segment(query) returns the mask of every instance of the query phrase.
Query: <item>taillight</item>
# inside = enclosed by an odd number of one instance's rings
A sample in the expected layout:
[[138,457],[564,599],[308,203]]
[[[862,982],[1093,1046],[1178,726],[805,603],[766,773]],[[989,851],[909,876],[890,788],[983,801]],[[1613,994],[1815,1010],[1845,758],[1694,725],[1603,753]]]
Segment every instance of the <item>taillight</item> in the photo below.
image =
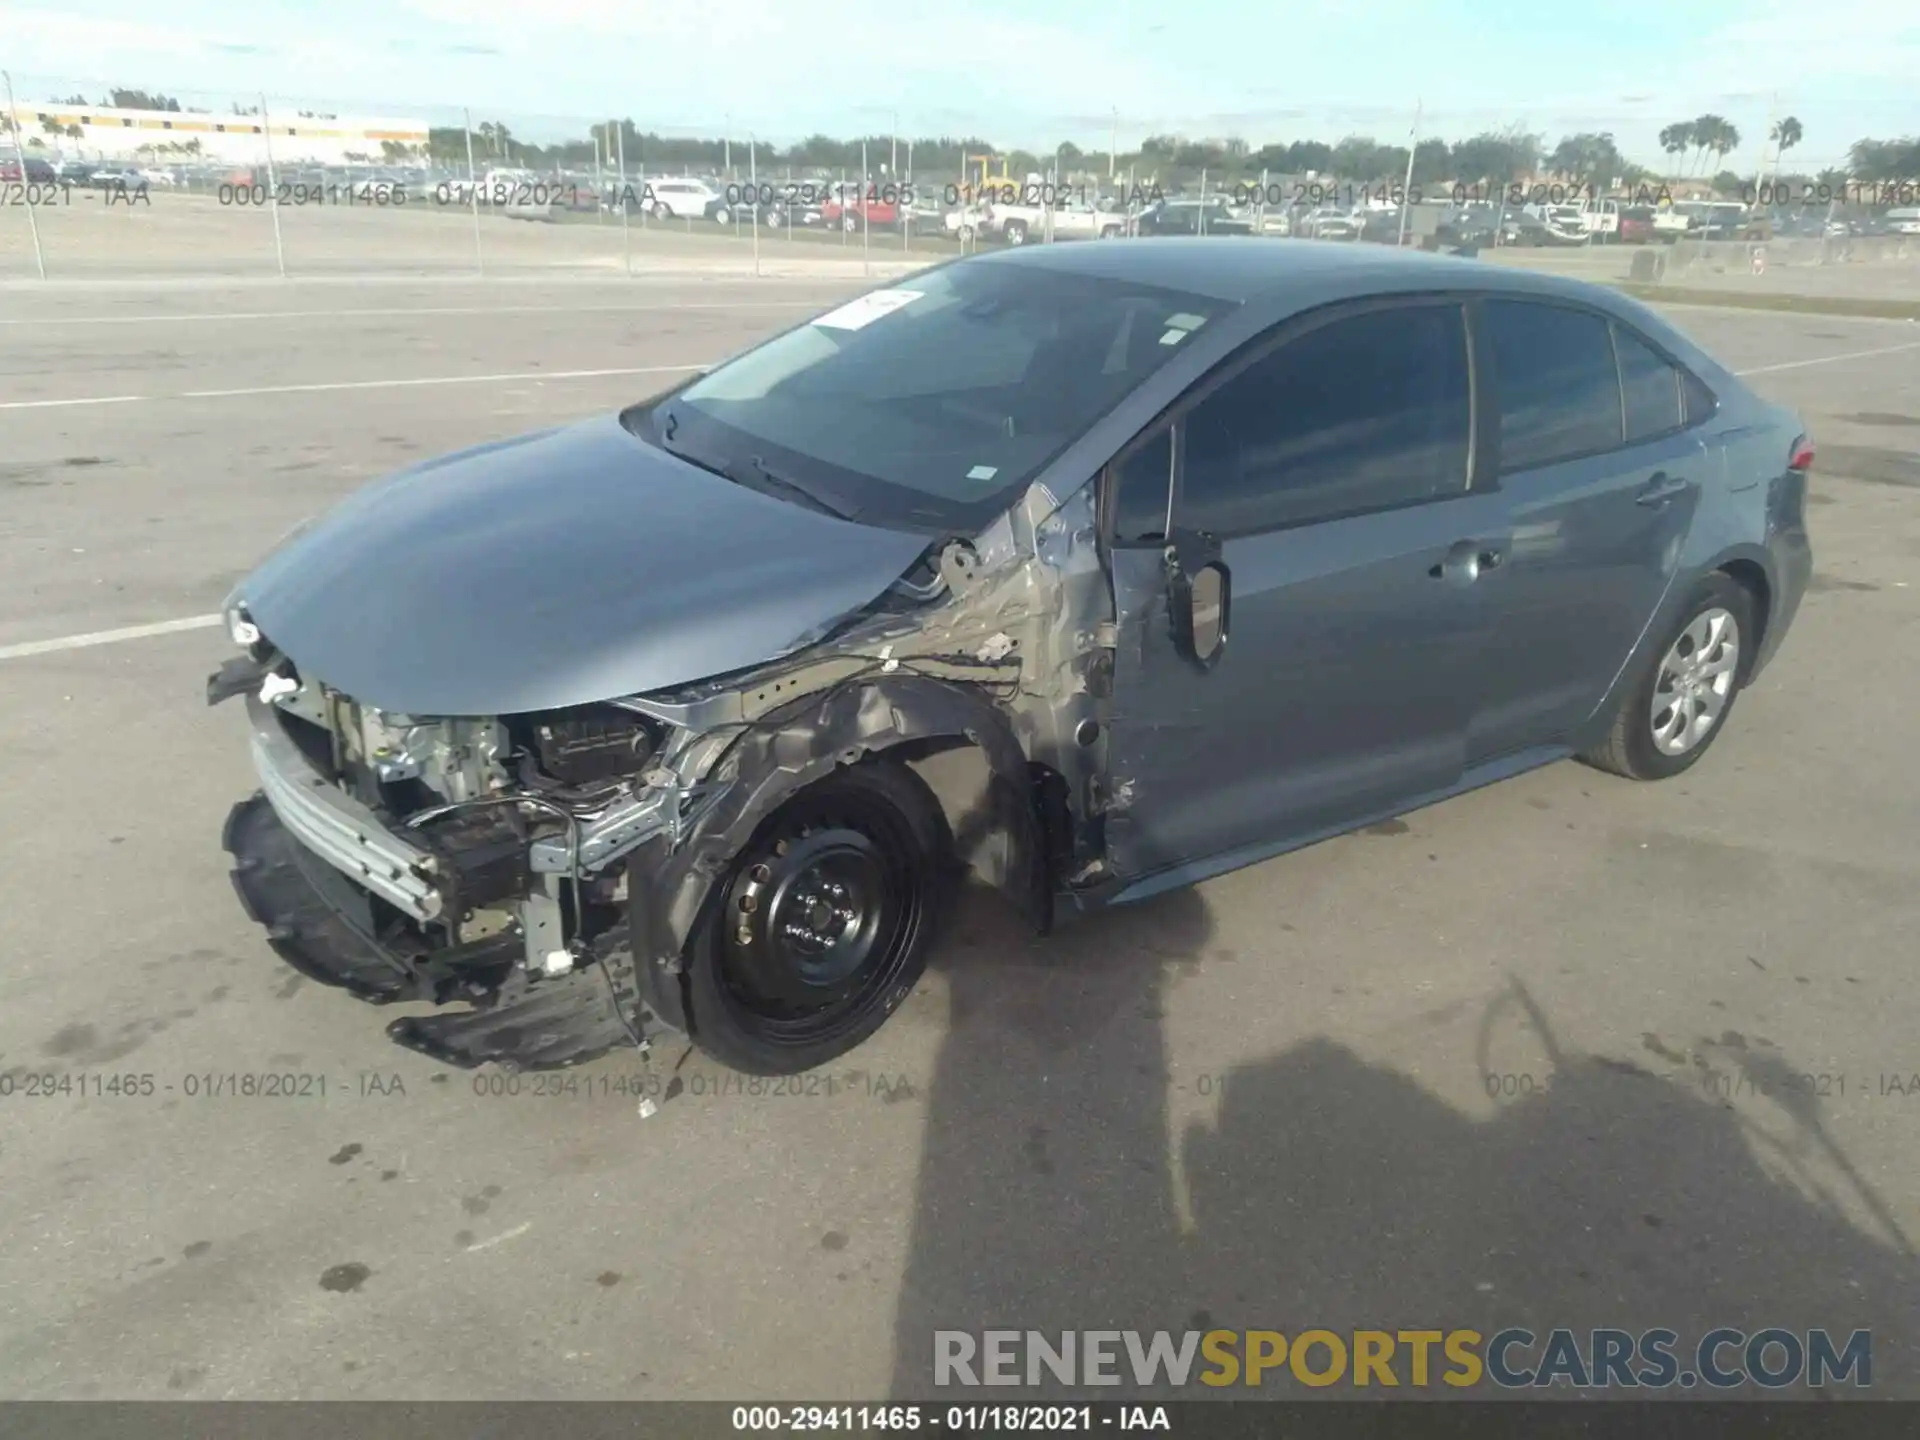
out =
[[1810,470],[1814,462],[1814,449],[1809,439],[1803,435],[1795,440],[1791,450],[1788,465],[1791,470],[1804,473]]

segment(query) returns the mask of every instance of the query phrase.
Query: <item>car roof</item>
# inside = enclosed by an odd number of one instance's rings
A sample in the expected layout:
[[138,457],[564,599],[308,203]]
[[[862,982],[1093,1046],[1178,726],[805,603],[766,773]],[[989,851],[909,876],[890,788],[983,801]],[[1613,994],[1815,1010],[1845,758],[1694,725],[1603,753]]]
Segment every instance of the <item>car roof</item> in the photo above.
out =
[[976,265],[1014,265],[1179,290],[1234,304],[1253,302],[1312,304],[1324,294],[1361,295],[1373,289],[1388,293],[1435,289],[1464,289],[1534,295],[1559,295],[1592,303],[1610,301],[1612,292],[1566,277],[1458,257],[1390,247],[1233,236],[1208,237],[1145,237],[1112,244],[1068,244],[1019,247],[976,256],[957,263]]

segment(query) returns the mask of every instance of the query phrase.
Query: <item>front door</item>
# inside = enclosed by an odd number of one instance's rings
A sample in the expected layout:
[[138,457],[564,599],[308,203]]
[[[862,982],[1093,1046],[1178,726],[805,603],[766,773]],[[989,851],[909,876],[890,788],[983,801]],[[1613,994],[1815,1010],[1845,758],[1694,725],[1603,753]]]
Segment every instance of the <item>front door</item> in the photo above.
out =
[[[1209,873],[1416,802],[1459,781],[1487,610],[1481,592],[1496,581],[1507,548],[1503,496],[1470,490],[1470,387],[1463,311],[1457,303],[1409,301],[1342,309],[1293,325],[1201,387],[1111,466],[1104,481],[1118,632],[1108,753],[1108,855],[1128,880]],[[1169,547],[1196,563],[1215,557],[1224,580],[1226,642],[1203,666],[1179,639]]]

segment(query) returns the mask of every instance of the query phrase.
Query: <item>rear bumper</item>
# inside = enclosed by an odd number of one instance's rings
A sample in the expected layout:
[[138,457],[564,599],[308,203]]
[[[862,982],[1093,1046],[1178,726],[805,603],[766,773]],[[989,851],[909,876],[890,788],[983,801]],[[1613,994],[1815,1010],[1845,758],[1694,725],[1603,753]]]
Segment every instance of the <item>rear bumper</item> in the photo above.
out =
[[1804,526],[1778,530],[1767,542],[1774,572],[1771,610],[1747,682],[1757,678],[1778,652],[1796,616],[1812,574],[1813,560],[1809,535]]

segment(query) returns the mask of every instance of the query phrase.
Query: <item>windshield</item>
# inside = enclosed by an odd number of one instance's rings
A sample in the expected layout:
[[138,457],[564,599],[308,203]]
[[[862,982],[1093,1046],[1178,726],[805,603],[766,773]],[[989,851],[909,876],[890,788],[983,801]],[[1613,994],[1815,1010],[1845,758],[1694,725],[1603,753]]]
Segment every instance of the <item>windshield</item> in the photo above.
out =
[[629,430],[741,483],[875,524],[938,532],[978,528],[1005,508],[1039,471],[1179,350],[1193,333],[1231,307],[1229,303],[1122,281],[991,261],[952,263],[863,296],[751,351],[659,402],[627,413]]

